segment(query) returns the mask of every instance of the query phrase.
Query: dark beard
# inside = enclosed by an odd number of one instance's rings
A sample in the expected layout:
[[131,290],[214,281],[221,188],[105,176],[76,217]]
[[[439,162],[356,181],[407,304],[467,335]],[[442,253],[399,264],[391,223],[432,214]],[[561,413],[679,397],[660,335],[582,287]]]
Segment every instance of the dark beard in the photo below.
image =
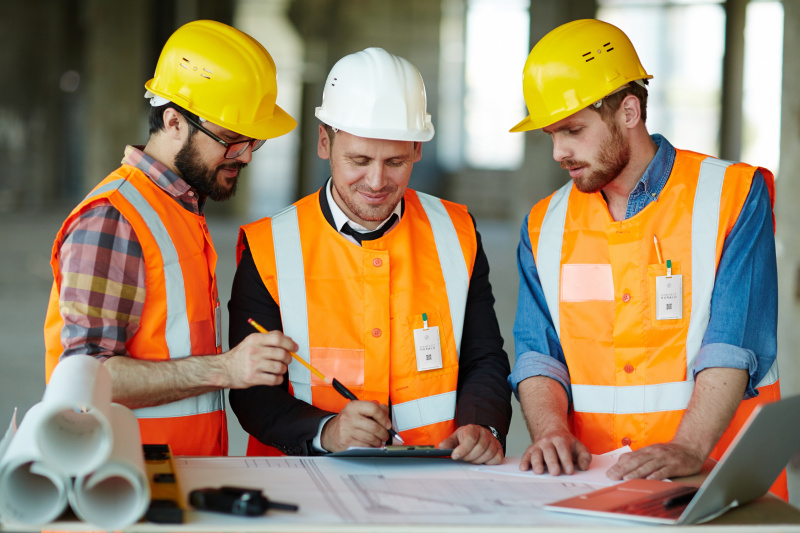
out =
[[234,179],[231,187],[227,188],[220,184],[217,178],[218,172],[223,169],[230,169],[235,168],[241,170],[248,165],[239,161],[234,161],[220,165],[213,169],[202,164],[198,151],[193,141],[193,133],[176,155],[174,164],[184,181],[196,190],[201,197],[209,198],[215,201],[225,201],[235,194],[238,182],[238,176]]

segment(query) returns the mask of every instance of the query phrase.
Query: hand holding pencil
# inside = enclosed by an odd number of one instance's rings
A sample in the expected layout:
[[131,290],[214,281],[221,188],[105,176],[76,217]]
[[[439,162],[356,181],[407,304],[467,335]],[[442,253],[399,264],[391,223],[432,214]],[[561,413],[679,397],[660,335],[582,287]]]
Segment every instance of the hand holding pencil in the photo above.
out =
[[[351,401],[341,412],[324,426],[322,436],[322,443],[324,448],[329,451],[342,451],[351,446],[381,447],[385,440],[380,438],[381,432],[386,431],[395,439],[402,443],[402,439],[391,426],[391,422],[389,417],[388,406],[373,402],[360,401],[351,391],[335,378],[331,380],[295,353],[289,352],[293,358],[326,383],[331,384],[339,394]],[[265,328],[251,318],[247,321],[257,330],[262,333],[269,333]]]

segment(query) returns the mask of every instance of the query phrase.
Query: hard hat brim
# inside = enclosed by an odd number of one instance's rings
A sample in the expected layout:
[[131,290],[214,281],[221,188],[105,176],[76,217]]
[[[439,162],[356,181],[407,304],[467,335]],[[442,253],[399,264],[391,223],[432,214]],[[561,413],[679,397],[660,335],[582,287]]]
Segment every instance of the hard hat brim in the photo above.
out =
[[537,128],[533,125],[530,115],[509,130],[509,132],[523,132],[532,130]]
[[[279,106],[275,105],[272,117],[248,128],[239,128],[234,127],[228,128],[243,135],[257,139],[269,139],[279,137],[288,133],[295,129],[297,125],[297,121]],[[242,129],[242,131],[237,130]]]

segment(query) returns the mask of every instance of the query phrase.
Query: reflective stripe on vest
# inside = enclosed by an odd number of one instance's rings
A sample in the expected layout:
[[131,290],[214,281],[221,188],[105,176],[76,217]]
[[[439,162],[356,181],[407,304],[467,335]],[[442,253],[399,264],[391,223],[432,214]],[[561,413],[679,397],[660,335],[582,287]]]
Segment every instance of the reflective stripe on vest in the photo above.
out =
[[453,391],[447,393],[430,396],[398,404],[392,406],[392,413],[393,427],[399,432],[453,419],[455,413],[457,392]]
[[221,411],[225,409],[224,402],[223,390],[217,390],[196,396],[182,399],[178,401],[151,407],[135,409],[133,411],[137,418],[144,419],[182,417]]
[[184,289],[184,281],[177,251],[166,228],[158,215],[149,203],[135,187],[126,180],[114,180],[92,192],[87,198],[115,189],[135,208],[147,225],[159,248],[163,263],[167,304],[167,311],[165,337],[170,359],[179,359],[191,355],[191,339],[186,300]]
[[[297,355],[307,362],[310,361],[309,344],[309,334],[304,267],[296,206],[289,206],[272,218],[272,227],[275,255],[279,302],[293,302],[280,308],[284,333],[295,341],[299,347]],[[293,358],[288,368],[294,396],[312,405],[310,371]]]
[[[129,181],[120,179],[112,181],[92,192],[87,198],[116,189],[135,208],[147,225],[159,248],[164,268],[165,285],[167,304],[167,311],[165,337],[170,359],[180,359],[191,355],[191,339],[184,285],[183,275],[179,260],[178,253],[166,228],[158,215],[149,203]],[[163,405],[132,410],[137,418],[149,419],[179,417],[203,414],[225,410],[223,390],[218,390]]]
[[457,356],[460,356],[460,344],[462,337],[465,311],[469,285],[469,276],[467,266],[463,259],[463,254],[454,225],[440,199],[417,191],[417,196],[430,222],[445,283],[450,307],[451,318],[456,347]]
[[[715,255],[719,224],[720,202],[725,172],[731,162],[706,157],[701,164],[693,209],[692,228],[692,308],[687,334],[686,353],[687,381],[635,386],[608,386],[572,384],[573,408],[577,412],[620,414],[633,414],[687,409],[694,387],[693,370],[710,317],[711,300],[716,274]],[[548,307],[557,334],[561,337],[559,322],[559,303],[561,254],[569,195],[574,185],[570,181],[552,196],[543,220],[537,251],[537,268]],[[775,383],[778,378],[777,359],[764,378],[757,384],[756,388]]]
[[[296,206],[291,206],[272,217],[272,228],[276,265],[278,294],[280,302],[293,302],[281,307],[281,317],[285,334],[293,339],[300,347],[297,353],[303,360],[309,361],[309,332],[304,267]],[[463,322],[469,285],[469,275],[455,227],[440,199],[417,192],[418,196],[430,223],[446,287],[453,327],[456,350],[458,355],[463,331]],[[393,419],[399,431],[410,429],[454,418],[456,392],[452,392],[393,405]],[[293,359],[289,367],[289,379],[295,397],[312,404],[310,371]]]

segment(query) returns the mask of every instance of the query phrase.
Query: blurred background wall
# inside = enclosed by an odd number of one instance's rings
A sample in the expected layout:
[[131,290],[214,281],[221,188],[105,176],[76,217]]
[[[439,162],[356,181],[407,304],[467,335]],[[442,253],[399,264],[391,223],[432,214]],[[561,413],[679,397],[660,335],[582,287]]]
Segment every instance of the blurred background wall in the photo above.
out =
[[[220,257],[218,269],[221,298],[226,298],[234,272],[234,246],[239,225],[272,213],[318,188],[328,176],[327,163],[316,158],[317,121],[314,117],[328,69],[342,56],[375,45],[414,62],[426,81],[428,106],[438,133],[423,147],[423,160],[415,166],[411,186],[467,205],[477,219],[491,265],[498,315],[513,365],[514,347],[511,332],[516,304],[517,276],[514,254],[523,217],[533,204],[559,187],[568,177],[552,159],[550,138],[540,132],[513,135],[507,130],[526,115],[520,84],[523,64],[532,44],[556,26],[573,19],[595,17],[617,24],[630,36],[652,79],[648,121],[649,131],[664,133],[675,146],[769,167],[777,176],[776,208],[780,294],[779,355],[784,395],[800,393],[800,365],[793,349],[800,344],[800,248],[798,244],[800,144],[800,64],[794,55],[800,47],[800,0],[130,0],[123,2],[104,0],[0,0],[0,241],[4,248],[0,257],[0,424],[16,405],[22,414],[40,398],[44,388],[42,324],[51,282],[48,260],[54,235],[73,205],[120,163],[124,145],[146,143],[148,110],[142,84],[152,76],[161,46],[180,24],[203,18],[226,22],[253,35],[271,52],[279,72],[279,104],[299,120],[299,127],[289,135],[267,142],[246,171],[237,196],[226,204],[209,204],[207,213]],[[530,441],[519,411],[515,412],[508,453],[521,453]],[[235,419],[231,417],[232,454],[244,454],[244,434]],[[792,476],[792,499],[797,502],[796,476]]]

